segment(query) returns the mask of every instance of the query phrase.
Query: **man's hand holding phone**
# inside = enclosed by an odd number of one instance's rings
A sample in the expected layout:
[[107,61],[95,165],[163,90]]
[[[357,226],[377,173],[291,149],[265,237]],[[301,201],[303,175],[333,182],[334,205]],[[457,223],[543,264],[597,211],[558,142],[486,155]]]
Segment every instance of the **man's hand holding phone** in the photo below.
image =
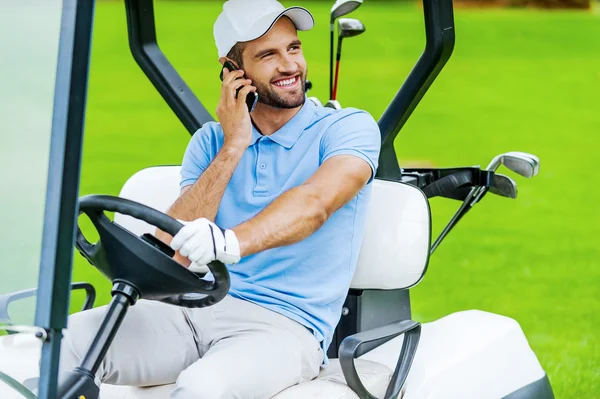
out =
[[244,78],[244,72],[241,70],[230,71],[226,66],[223,70],[223,82],[221,90],[221,96],[216,111],[217,116],[224,132],[224,146],[229,146],[241,150],[245,150],[250,144],[252,133],[252,126],[248,107],[246,101],[248,94],[252,92],[256,92],[256,87],[251,85],[253,81]]

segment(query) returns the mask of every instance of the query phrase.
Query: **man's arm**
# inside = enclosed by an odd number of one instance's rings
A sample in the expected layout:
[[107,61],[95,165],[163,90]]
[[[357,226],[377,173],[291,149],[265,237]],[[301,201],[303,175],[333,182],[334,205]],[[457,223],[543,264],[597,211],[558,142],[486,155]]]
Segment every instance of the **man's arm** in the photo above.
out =
[[366,161],[351,155],[339,155],[326,160],[319,168],[316,173],[303,184],[284,193],[253,218],[232,229],[239,241],[240,253],[242,257],[272,248],[296,243],[308,237],[320,228],[332,214],[357,195],[372,176],[372,169]]
[[168,212],[171,217],[182,220],[190,221],[203,217],[208,219],[214,221],[221,201],[227,186],[244,153],[244,149],[237,149],[233,147],[223,147],[219,152],[208,168],[202,173],[197,181],[192,185],[183,188],[180,195],[171,207]]
[[[194,184],[183,188],[179,196],[167,213],[173,218],[186,221],[190,221],[202,218],[214,221],[221,201],[226,188],[245,151],[249,146],[252,135],[252,128],[251,121],[245,100],[249,92],[256,90],[249,79],[242,79],[244,71],[236,71],[230,72],[225,68],[219,103],[216,110],[224,135],[222,148],[198,178]],[[173,237],[158,229],[154,235],[169,246]],[[177,252],[175,259],[186,267],[191,261]],[[239,93],[236,99],[236,90],[243,86]]]
[[[242,156],[244,151],[223,147],[207,169],[202,173],[197,181],[192,185],[186,186],[182,188],[180,195],[168,211],[167,214],[175,219],[187,221],[191,221],[202,217],[214,221],[225,190]],[[169,234],[157,228],[154,236],[168,245],[170,245],[173,237]],[[183,256],[177,251],[174,259],[184,266],[189,266],[190,262],[188,258]]]
[[[190,189],[183,189],[179,197],[167,213],[174,218],[189,221],[201,218],[205,218],[214,221],[225,190],[239,162],[250,143],[252,135],[251,119],[245,101],[249,92],[256,90],[249,79],[242,79],[243,71],[236,71],[230,72],[224,68],[223,81],[219,103],[216,110],[223,132],[223,144],[221,149],[206,169],[200,175],[198,179]],[[239,93],[236,99],[236,90],[243,86]],[[158,238],[167,238],[162,232]]]

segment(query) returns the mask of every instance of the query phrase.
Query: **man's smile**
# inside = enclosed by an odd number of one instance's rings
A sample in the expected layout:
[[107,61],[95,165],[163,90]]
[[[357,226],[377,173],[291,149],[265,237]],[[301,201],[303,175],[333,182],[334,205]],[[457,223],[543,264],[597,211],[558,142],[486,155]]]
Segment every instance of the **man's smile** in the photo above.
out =
[[301,79],[300,80],[300,75],[297,75],[292,77],[288,77],[274,81],[272,84],[273,85],[279,88],[285,89],[294,88],[297,86]]

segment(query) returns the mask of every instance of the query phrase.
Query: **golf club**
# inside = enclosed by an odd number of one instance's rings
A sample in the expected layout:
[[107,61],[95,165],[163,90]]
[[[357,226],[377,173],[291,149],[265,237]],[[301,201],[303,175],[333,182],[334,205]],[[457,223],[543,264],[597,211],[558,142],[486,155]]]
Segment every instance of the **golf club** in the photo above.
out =
[[337,50],[336,67],[334,84],[333,91],[331,98],[333,100],[337,100],[337,90],[339,75],[339,70],[341,55],[343,39],[347,37],[352,37],[357,36],[365,32],[366,28],[362,22],[356,19],[344,18],[340,18],[338,24],[339,28],[338,31],[338,39]]
[[[486,169],[495,172],[502,163],[509,169],[525,177],[531,177],[536,175],[539,171],[539,158],[534,155],[521,152],[508,152],[494,157]],[[460,220],[485,194],[489,189],[486,187],[475,187],[472,188],[460,207],[448,224],[432,245],[430,252],[431,255],[445,237]],[[494,175],[499,178],[499,183],[495,183],[494,193],[499,195],[506,194],[511,194],[509,186],[514,185],[514,198],[516,198],[516,183],[507,177],[502,175]],[[504,187],[501,190],[500,186]]]
[[536,176],[539,172],[540,161],[538,157],[530,153],[518,152],[514,151],[516,152],[508,152],[507,155],[516,156],[520,156],[525,157],[531,159],[532,162],[534,166],[533,176]]
[[526,178],[530,178],[537,174],[536,165],[539,171],[539,159],[533,155],[519,152],[508,152],[497,156],[493,159],[488,168],[488,170],[496,170],[499,165],[502,164],[511,170]]
[[[508,169],[526,178],[530,178],[538,174],[540,162],[538,157],[532,154],[520,152],[508,152],[506,153],[495,156],[486,169],[494,171],[497,170],[500,165],[504,165]],[[478,188],[473,198],[471,207],[475,203],[480,201],[488,190],[487,188]]]
[[495,174],[494,179],[494,185],[488,189],[490,192],[497,195],[514,199],[517,197],[517,185],[515,181],[511,178],[505,175],[499,174]]
[[342,108],[341,107],[340,103],[336,100],[330,100],[326,103],[325,107],[334,109],[338,110]]
[[363,0],[337,0],[332,7],[330,14],[330,71],[329,94],[329,99],[333,98],[332,97],[333,89],[333,70],[334,44],[334,40],[335,20],[354,11],[362,4]]

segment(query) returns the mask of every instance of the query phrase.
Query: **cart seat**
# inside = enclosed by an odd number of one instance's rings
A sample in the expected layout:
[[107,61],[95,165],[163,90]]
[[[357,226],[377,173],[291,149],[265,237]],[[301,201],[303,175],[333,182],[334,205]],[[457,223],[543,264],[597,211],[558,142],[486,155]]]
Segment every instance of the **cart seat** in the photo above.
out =
[[[428,263],[431,234],[430,223],[431,218],[428,201],[422,192],[415,187],[407,184],[374,179],[373,187],[362,244],[355,273],[350,287],[354,289],[365,289],[388,290],[409,288],[417,284],[424,275]],[[147,168],[136,173],[124,184],[119,196],[150,206],[165,213],[178,197],[180,192],[180,166],[160,166]],[[125,215],[115,214],[114,221],[136,235],[154,232],[156,228],[143,221]]]
[[[338,361],[334,359],[327,367],[323,369],[316,379],[289,388],[276,395],[272,399],[358,399],[357,395],[347,386]],[[168,399],[170,394],[175,388],[174,384],[151,387],[128,387],[103,384],[100,393],[100,399]],[[383,397],[392,373],[389,367],[376,362],[365,360],[356,360],[356,366],[365,387],[377,397]]]

